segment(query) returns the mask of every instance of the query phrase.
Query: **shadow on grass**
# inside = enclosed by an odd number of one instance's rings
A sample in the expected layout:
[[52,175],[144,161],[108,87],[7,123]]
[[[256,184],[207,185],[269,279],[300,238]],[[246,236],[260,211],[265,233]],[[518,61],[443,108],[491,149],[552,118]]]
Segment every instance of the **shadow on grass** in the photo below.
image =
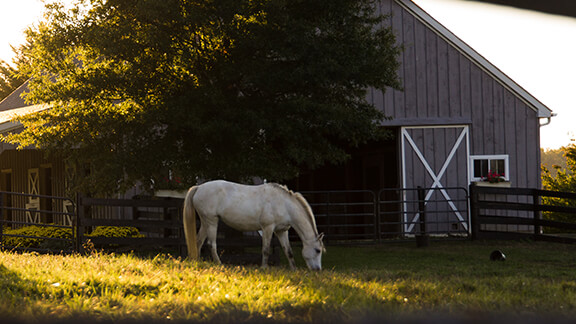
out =
[[39,284],[35,281],[21,278],[16,272],[12,271],[3,265],[0,265],[0,320],[2,323],[21,322],[28,320],[29,319],[22,319],[19,314],[25,313],[35,302],[44,298],[43,293],[39,288]]

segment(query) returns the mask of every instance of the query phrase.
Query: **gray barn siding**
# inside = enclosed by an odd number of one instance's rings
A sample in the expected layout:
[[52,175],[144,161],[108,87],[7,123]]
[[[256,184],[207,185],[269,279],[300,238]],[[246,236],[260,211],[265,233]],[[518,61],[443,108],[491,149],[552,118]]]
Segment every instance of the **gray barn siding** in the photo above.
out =
[[[44,195],[58,196],[62,197],[66,196],[64,178],[64,165],[62,161],[57,159],[47,159],[41,150],[27,149],[21,150],[7,149],[1,151],[0,158],[0,169],[4,172],[11,173],[11,187],[7,187],[3,178],[0,182],[0,190],[22,193],[29,193],[28,173],[29,169],[39,169],[39,194]],[[29,201],[29,197],[17,196],[11,196],[11,207],[20,208],[24,209]],[[11,211],[11,221],[26,222],[26,216],[23,211]],[[61,212],[64,210],[63,200],[52,200],[51,210]],[[51,221],[60,224],[64,224],[64,217],[60,214],[52,215]],[[40,209],[47,210],[46,200],[42,200],[40,205]],[[50,169],[50,181],[46,182],[45,173],[47,169]],[[5,144],[0,147],[11,147]]]
[[[376,90],[371,90],[370,97],[375,105],[393,119],[383,123],[390,126],[461,124],[470,124],[470,155],[509,154],[510,178],[514,186],[539,188],[540,184],[539,165],[539,124],[537,112],[487,72],[408,11],[393,0],[382,0],[380,10],[391,15],[388,21],[394,29],[398,43],[405,46],[400,58],[401,64],[399,75],[402,81],[403,90],[388,89],[384,94]],[[450,135],[446,134],[444,139],[426,141],[426,147],[435,152],[444,159],[451,147],[447,143]],[[457,168],[453,168],[450,172],[462,172]],[[414,165],[415,161],[406,161],[407,164]]]

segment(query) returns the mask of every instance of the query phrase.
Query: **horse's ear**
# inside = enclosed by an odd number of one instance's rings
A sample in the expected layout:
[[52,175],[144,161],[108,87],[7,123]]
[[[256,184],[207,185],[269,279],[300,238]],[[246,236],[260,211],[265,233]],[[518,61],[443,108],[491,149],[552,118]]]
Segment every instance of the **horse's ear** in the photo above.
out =
[[317,241],[321,244],[322,248],[322,251],[325,252],[326,252],[326,250],[322,241],[324,236],[324,233],[320,233],[317,237]]

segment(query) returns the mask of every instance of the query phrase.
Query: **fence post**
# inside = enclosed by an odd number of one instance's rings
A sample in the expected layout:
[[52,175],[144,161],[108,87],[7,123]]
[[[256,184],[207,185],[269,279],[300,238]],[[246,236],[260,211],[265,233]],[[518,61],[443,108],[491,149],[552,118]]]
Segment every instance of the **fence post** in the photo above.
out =
[[3,231],[5,220],[5,208],[4,204],[6,200],[5,197],[6,194],[3,190],[0,194],[0,246],[3,246]]
[[419,223],[420,233],[416,237],[417,247],[425,247],[429,245],[429,238],[426,232],[426,209],[425,194],[425,190],[420,186],[417,187],[418,203]]
[[85,216],[85,212],[82,199],[82,195],[79,193],[77,193],[76,198],[76,251],[81,254],[84,254],[84,251],[82,241],[84,233],[84,229],[82,225],[82,220]]
[[374,214],[375,234],[375,243],[379,243],[381,238],[381,236],[380,229],[381,231],[380,222],[380,191],[372,191],[373,203],[374,208],[373,209]]
[[[183,224],[184,216],[184,206],[181,206],[178,210],[178,221],[180,225],[179,228],[179,233],[178,237],[180,241],[179,248],[179,252],[181,257],[184,258],[186,257],[188,253],[187,246],[187,242],[186,242]],[[196,251],[198,259],[200,259],[200,251]],[[198,229],[194,228],[195,232],[197,233]]]
[[[330,191],[327,191],[327,200],[324,205],[326,211],[326,215],[325,217],[327,225],[327,228],[331,230],[332,228],[331,223],[332,223],[331,219],[331,215],[330,211],[331,211],[330,207],[331,197]],[[326,242],[325,240],[324,242]]]
[[470,201],[470,209],[471,225],[470,223],[471,239],[477,241],[479,233],[479,219],[478,198],[478,194],[476,191],[476,187],[474,183],[469,185]]
[[538,207],[540,204],[540,197],[537,190],[533,190],[533,195],[532,193],[533,201],[533,209],[534,229],[534,233],[535,237],[540,236],[538,235],[542,234],[539,220],[541,219],[541,215],[540,211]]

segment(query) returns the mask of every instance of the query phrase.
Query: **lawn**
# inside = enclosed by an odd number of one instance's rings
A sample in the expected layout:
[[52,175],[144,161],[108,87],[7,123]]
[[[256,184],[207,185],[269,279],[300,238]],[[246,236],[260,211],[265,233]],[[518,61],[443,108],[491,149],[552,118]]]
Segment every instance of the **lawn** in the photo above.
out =
[[[0,252],[0,318],[24,321],[68,320],[139,320],[217,322],[349,322],[413,318],[426,319],[431,317],[467,319],[536,316],[566,318],[576,316],[576,246],[536,242],[452,242],[433,242],[428,248],[417,248],[415,243],[397,243],[360,247],[328,246],[322,262],[325,270],[318,272],[306,271],[302,260],[297,260],[300,270],[291,271],[281,266],[265,270],[256,267],[227,265],[217,266],[209,262],[193,262],[162,255],[146,259],[132,255],[94,253],[88,256],[41,255]],[[507,255],[507,261],[489,261],[489,254],[496,249],[502,250]]]

